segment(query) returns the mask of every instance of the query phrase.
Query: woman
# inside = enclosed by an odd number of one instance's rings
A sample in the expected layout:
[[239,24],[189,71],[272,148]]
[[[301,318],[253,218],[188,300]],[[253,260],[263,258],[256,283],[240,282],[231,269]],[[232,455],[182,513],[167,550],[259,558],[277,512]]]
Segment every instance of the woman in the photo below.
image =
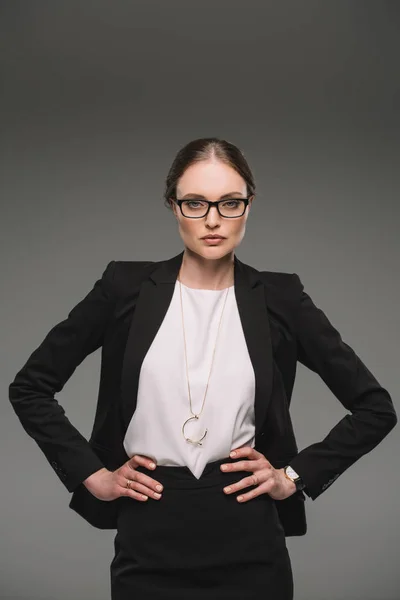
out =
[[[10,384],[10,400],[27,433],[34,438],[73,497],[70,506],[96,527],[117,529],[111,572],[112,600],[124,600],[135,597],[158,599],[203,598],[207,591],[213,600],[233,598],[284,600],[293,599],[293,578],[285,537],[305,534],[304,492],[315,501],[352,463],[376,446],[396,424],[397,417],[390,397],[305,291],[297,274],[260,271],[241,262],[234,254],[244,235],[256,189],[251,171],[240,149],[223,139],[195,139],[180,150],[166,179],[165,202],[175,215],[185,250],[177,256],[160,262],[111,261],[88,295],[70,311],[67,319],[54,327]],[[350,414],[345,416],[323,440],[298,452],[289,412],[297,360],[319,374]],[[85,357],[101,346],[102,354],[99,398],[90,442],[71,424],[54,397]]]

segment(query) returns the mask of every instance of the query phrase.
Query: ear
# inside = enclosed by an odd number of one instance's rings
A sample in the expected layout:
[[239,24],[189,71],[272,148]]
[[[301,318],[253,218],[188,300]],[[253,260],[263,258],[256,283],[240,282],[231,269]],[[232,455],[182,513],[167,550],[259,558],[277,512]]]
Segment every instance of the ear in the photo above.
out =
[[173,198],[168,198],[169,203],[173,212],[175,216],[177,216],[176,209],[177,208],[176,203],[171,199]]

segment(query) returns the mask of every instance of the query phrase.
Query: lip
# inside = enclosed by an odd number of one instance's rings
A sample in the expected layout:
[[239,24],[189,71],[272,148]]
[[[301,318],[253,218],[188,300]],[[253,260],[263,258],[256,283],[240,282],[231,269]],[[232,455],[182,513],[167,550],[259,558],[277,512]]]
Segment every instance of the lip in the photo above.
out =
[[226,239],[222,236],[216,235],[217,236],[208,235],[210,236],[205,236],[200,239],[209,240],[219,240]]
[[217,244],[221,244],[226,238],[218,236],[214,237],[208,237],[200,238],[207,244],[214,246]]

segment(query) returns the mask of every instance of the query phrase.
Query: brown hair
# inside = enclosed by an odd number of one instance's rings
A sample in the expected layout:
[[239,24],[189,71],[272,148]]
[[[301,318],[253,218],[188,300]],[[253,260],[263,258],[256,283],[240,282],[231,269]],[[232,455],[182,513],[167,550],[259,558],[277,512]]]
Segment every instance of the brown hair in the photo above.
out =
[[234,169],[242,176],[246,183],[248,196],[255,195],[255,183],[253,175],[242,151],[235,145],[223,139],[212,137],[200,138],[191,141],[179,150],[171,166],[166,179],[164,195],[164,205],[171,210],[170,198],[175,197],[177,183],[180,178],[188,167],[197,162],[214,158],[230,166]]

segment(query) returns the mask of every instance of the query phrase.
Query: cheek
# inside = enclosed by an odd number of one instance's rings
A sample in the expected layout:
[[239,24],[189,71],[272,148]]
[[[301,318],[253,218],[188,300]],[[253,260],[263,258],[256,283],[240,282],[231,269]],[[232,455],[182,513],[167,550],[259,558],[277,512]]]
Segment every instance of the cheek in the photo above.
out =
[[199,229],[199,224],[194,221],[196,220],[192,220],[189,219],[185,220],[181,220],[180,222],[180,226],[181,232],[185,235],[189,236],[193,236],[198,235]]
[[238,221],[233,224],[230,230],[231,235],[235,236],[239,236],[244,232],[246,223],[245,221]]

